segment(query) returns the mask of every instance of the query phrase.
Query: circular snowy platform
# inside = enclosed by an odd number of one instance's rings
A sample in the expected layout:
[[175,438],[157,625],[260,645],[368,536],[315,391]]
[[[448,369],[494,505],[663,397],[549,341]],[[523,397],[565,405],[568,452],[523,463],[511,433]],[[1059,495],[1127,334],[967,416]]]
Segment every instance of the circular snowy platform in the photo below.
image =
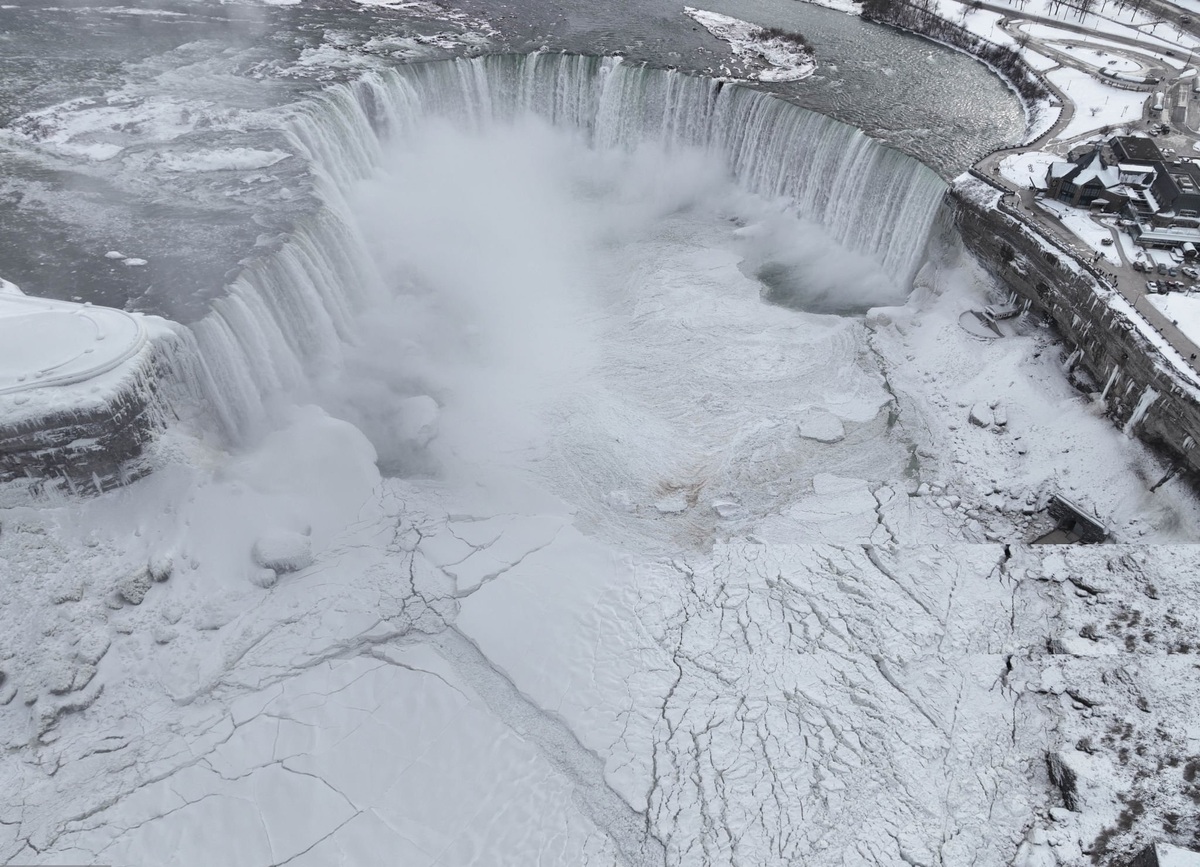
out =
[[0,395],[51,385],[62,385],[83,381],[111,370],[134,356],[145,345],[146,333],[141,320],[120,310],[6,293],[0,293]]

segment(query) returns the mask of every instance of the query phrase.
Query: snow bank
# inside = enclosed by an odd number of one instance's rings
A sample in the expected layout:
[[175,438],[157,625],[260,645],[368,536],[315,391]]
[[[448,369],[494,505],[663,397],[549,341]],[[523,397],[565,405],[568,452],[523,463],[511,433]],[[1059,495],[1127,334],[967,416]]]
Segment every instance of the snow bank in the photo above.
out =
[[744,78],[768,82],[795,81],[811,76],[817,67],[811,51],[800,35],[769,29],[721,14],[684,6],[684,12],[706,28],[713,35],[729,43],[735,56],[748,65]]

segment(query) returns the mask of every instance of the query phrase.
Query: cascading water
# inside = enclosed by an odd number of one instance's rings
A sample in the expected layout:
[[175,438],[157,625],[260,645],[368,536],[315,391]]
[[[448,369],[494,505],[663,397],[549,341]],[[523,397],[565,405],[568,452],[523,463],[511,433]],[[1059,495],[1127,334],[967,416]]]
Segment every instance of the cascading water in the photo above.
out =
[[270,253],[246,268],[195,329],[205,392],[224,429],[235,441],[251,434],[264,417],[262,405],[276,395],[294,392],[327,366],[337,366],[343,346],[354,341],[352,318],[387,297],[387,291],[355,226],[344,197],[350,187],[378,170],[387,148],[435,117],[476,129],[529,114],[582,131],[595,148],[631,148],[650,140],[668,148],[700,148],[721,156],[738,182],[752,193],[789,200],[798,214],[821,224],[844,248],[871,257],[898,283],[907,288],[922,260],[946,186],[931,169],[839,122],[745,88],[626,63],[616,58],[533,54],[418,64],[367,75],[354,83],[333,86],[295,113],[288,131],[294,146],[311,164],[320,208]]

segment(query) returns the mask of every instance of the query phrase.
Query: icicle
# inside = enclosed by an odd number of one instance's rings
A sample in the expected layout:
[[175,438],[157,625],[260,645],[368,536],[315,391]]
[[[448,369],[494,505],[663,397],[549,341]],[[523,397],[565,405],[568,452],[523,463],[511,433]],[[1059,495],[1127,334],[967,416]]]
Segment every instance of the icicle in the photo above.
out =
[[1131,436],[1135,427],[1142,422],[1149,408],[1159,396],[1159,393],[1149,386],[1143,392],[1136,405],[1132,414],[1124,427],[1124,432],[1127,436]]
[[1119,370],[1117,366],[1113,365],[1106,383],[1101,395],[1101,401],[1103,402],[1106,398],[1109,391],[1116,381],[1119,375]]

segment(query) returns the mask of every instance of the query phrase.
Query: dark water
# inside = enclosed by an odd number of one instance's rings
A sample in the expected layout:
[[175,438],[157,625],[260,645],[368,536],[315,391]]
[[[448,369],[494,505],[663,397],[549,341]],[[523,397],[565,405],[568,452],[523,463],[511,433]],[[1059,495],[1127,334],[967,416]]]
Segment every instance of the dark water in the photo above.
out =
[[[287,149],[270,113],[304,99],[306,93],[360,71],[306,60],[337,55],[329,46],[381,59],[380,42],[469,29],[469,23],[449,24],[340,0],[305,0],[300,6],[275,7],[168,0],[106,5],[68,0],[23,0],[18,8],[0,9],[0,274],[34,294],[83,299],[190,320],[203,311],[244,258],[306,211],[308,180],[297,160],[285,161],[267,171],[210,172],[199,175],[159,170],[164,155],[216,148]],[[817,51],[819,73],[807,81],[771,88],[794,102],[853,124],[952,178],[980,155],[1019,136],[1024,122],[1017,102],[994,76],[971,59],[926,42],[795,0],[718,0],[705,8],[804,33]],[[499,33],[484,50],[560,50],[607,53],[702,73],[727,59],[724,46],[682,13],[682,6],[660,0],[616,0],[612,3],[466,2],[464,13],[492,21]],[[71,100],[84,100],[83,112],[128,105],[132,115],[89,134],[88,143],[121,148],[117,156],[96,160],[55,147],[55,137],[74,115],[60,111],[48,122],[36,113]],[[159,133],[163,103],[189,122],[176,134]],[[131,268],[103,256],[109,249],[149,260],[147,267]]]
[[855,125],[879,139],[922,160],[948,178],[959,174],[982,156],[1000,145],[1018,142],[1024,130],[1024,114],[1010,91],[997,77],[973,59],[911,35],[796,0],[711,0],[705,8],[803,33],[815,49],[819,65],[815,76],[799,84],[791,95],[797,103]]

